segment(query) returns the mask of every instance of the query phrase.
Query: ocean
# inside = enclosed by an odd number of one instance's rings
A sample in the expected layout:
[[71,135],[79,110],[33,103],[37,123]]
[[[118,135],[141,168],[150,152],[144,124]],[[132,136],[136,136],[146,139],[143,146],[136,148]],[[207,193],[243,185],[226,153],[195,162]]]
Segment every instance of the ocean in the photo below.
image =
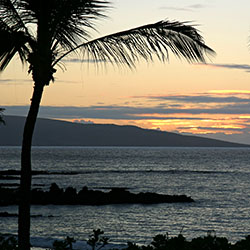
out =
[[[34,188],[48,189],[51,183],[56,182],[62,189],[71,186],[79,191],[84,185],[89,188],[107,191],[113,187],[125,187],[131,192],[155,192],[165,194],[184,194],[191,197],[196,201],[192,203],[183,203],[144,205],[136,204],[93,206],[32,206],[30,214],[43,216],[31,218],[31,237],[37,246],[47,246],[46,243],[69,236],[79,241],[86,240],[93,230],[101,228],[114,244],[125,244],[129,241],[141,244],[149,244],[156,234],[167,233],[171,236],[176,236],[181,232],[188,239],[200,236],[205,236],[209,230],[221,237],[226,237],[232,242],[242,239],[250,233],[250,148],[179,148],[157,147],[33,147],[32,152],[32,158],[33,170],[49,171],[44,175],[34,175],[32,184]],[[0,147],[0,170],[20,170],[20,147]],[[0,218],[0,233],[17,234],[17,217]],[[0,212],[18,213],[17,206],[0,207]],[[0,184],[9,183],[18,184],[18,180],[0,180]]]

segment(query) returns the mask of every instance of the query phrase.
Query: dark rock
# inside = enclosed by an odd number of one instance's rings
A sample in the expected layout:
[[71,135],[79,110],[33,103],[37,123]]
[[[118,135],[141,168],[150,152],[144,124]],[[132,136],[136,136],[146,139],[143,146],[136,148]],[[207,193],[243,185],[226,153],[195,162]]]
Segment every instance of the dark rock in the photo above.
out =
[[16,217],[19,215],[15,214],[14,214],[6,212],[0,212],[0,217]]
[[[18,214],[11,213],[5,212],[0,212],[0,217],[18,217]],[[31,218],[38,218],[43,217],[43,216],[39,214],[37,215],[31,215]],[[50,217],[54,217],[51,215],[47,216]]]
[[[125,188],[112,188],[109,192],[105,192],[97,190],[90,190],[85,186],[77,193],[76,189],[72,187],[68,187],[65,191],[63,189],[59,188],[57,184],[53,183],[48,191],[44,191],[38,188],[32,189],[31,194],[31,204],[44,205],[52,204],[57,205],[94,205],[117,204],[148,204],[165,203],[188,202],[195,202],[192,198],[185,195],[168,195],[153,193],[149,192],[136,194],[129,191]],[[18,204],[19,193],[18,189],[0,188],[0,205],[14,205]]]

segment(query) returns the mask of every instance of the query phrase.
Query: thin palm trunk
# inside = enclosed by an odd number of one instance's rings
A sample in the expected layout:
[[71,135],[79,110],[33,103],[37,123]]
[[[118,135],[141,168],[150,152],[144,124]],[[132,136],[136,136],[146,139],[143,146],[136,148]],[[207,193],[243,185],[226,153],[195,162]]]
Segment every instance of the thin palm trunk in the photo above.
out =
[[31,151],[32,139],[36,121],[43,92],[44,86],[35,84],[29,112],[26,120],[24,129],[22,146],[21,161],[21,169],[20,192],[19,208],[18,235],[18,245],[20,250],[30,250],[30,209],[31,187],[31,180],[32,176],[31,167]]
[[4,120],[2,116],[2,112],[5,110],[2,108],[0,108],[0,124],[3,123],[1,124],[5,124]]

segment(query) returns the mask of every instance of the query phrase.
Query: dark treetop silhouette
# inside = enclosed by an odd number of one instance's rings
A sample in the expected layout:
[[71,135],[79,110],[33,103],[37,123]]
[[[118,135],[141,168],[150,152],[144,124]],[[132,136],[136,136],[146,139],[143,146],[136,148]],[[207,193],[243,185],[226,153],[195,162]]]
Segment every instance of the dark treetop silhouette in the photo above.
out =
[[21,177],[20,188],[18,242],[20,249],[24,250],[30,249],[29,241],[30,233],[30,200],[31,178],[31,153],[32,137],[44,87],[54,80],[53,76],[56,71],[55,67],[67,55],[74,52],[80,51],[84,57],[95,62],[109,62],[116,65],[134,67],[136,62],[142,58],[146,60],[153,60],[153,55],[157,56],[160,61],[168,60],[168,50],[172,51],[177,57],[184,58],[189,62],[205,62],[205,57],[207,53],[213,54],[213,50],[206,46],[201,36],[195,28],[185,23],[177,22],[162,21],[92,40],[90,38],[89,31],[95,29],[94,20],[105,17],[105,12],[110,6],[110,0],[0,0],[0,71],[4,70],[17,53],[22,63],[27,63],[34,82],[34,89],[29,112],[24,126],[21,160]]

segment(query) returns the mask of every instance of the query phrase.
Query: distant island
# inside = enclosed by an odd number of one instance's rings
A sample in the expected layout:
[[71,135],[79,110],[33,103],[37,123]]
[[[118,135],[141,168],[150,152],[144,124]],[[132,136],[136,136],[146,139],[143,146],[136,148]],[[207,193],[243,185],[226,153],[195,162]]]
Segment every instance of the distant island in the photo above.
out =
[[[162,146],[169,147],[250,147],[250,145],[228,142],[220,140],[211,139],[195,136],[180,135],[180,134],[148,129],[144,129],[134,126],[123,126],[108,124],[82,124],[57,120],[38,118],[32,144],[35,146],[154,146],[158,147]],[[17,116],[4,116],[6,125],[0,125],[0,146],[21,146],[23,129],[25,120],[25,117]]]

